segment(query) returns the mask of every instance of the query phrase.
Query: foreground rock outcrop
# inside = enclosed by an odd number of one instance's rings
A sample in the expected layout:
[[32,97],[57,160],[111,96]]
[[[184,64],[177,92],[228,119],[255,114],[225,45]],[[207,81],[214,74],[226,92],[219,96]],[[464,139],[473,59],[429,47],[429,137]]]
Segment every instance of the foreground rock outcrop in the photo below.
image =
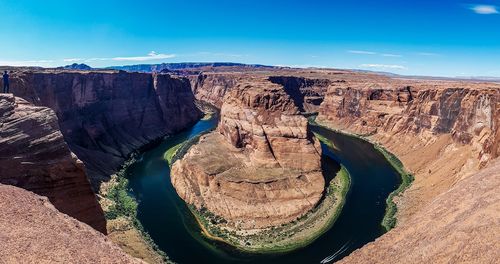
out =
[[142,261],[132,258],[111,242],[102,234],[96,231],[87,225],[76,220],[60,212],[45,198],[19,188],[0,184],[0,240],[0,263],[87,263],[91,264],[98,263],[143,263]]
[[265,228],[289,222],[298,218],[310,210],[319,202],[325,187],[325,183],[321,170],[321,150],[318,143],[308,129],[307,120],[301,116],[294,102],[283,87],[262,79],[254,79],[249,82],[239,82],[237,86],[226,94],[221,111],[221,117],[217,131],[202,137],[199,143],[190,149],[184,158],[173,165],[171,177],[172,182],[178,193],[187,203],[195,205],[199,209],[204,208],[243,229]]
[[12,78],[12,87],[15,94],[37,105],[49,107],[55,111],[59,120],[59,125],[66,141],[73,152],[85,163],[88,175],[96,191],[100,182],[108,180],[110,175],[118,169],[131,152],[162,136],[180,131],[196,121],[201,114],[194,104],[195,99],[192,93],[189,81],[185,78],[173,77],[167,74],[152,74],[117,72],[90,72],[47,71],[43,72],[17,72]]
[[103,213],[92,190],[84,171],[84,165],[71,153],[60,132],[56,115],[51,109],[44,107],[37,107],[22,99],[8,94],[0,94],[0,183],[14,185],[34,192],[39,195],[46,196],[57,209],[91,226],[101,232],[106,233],[106,225]]
[[338,263],[497,263],[500,258],[499,245],[500,224],[498,214],[500,210],[500,160],[496,160],[487,168],[459,182],[448,191],[440,195],[405,223],[400,225],[375,241],[354,252]]

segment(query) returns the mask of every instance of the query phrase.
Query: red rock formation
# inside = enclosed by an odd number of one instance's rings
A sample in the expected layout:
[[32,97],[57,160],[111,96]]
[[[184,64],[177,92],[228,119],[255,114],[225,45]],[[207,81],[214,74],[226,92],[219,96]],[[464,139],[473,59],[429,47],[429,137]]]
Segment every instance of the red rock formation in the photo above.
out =
[[0,263],[86,263],[90,264],[99,263],[143,263],[142,261],[132,258],[107,239],[107,237],[88,226],[60,212],[45,198],[15,187],[0,184],[0,236]]
[[106,233],[106,225],[103,213],[90,186],[89,182],[85,174],[83,164],[70,151],[59,129],[57,119],[53,111],[45,107],[36,107],[24,100],[10,95],[0,94],[0,183],[14,185],[34,192],[43,196],[47,196],[58,210],[88,224],[101,232]]
[[[331,82],[329,79],[315,78],[308,78],[297,76],[274,76],[273,74],[279,72],[270,72],[262,75],[264,79],[268,74],[272,74],[268,78],[270,82],[283,86],[287,93],[291,96],[299,110],[303,112],[316,112],[318,109]],[[193,88],[193,92],[198,100],[208,102],[218,107],[222,107],[224,97],[226,93],[235,88],[241,82],[251,81],[256,74],[234,72],[212,73],[202,73],[198,75],[189,76]],[[285,73],[291,74],[289,71]]]
[[219,108],[222,106],[224,96],[226,93],[228,91],[235,87],[238,82],[242,77],[238,74],[227,73],[223,74],[202,74],[191,76],[189,77],[193,91],[197,99],[203,101],[207,102]]
[[398,219],[404,221],[439,194],[447,191],[458,181],[470,174],[474,173],[500,155],[500,88],[497,84],[481,83],[378,79],[375,75],[361,81],[351,80],[340,83],[334,83],[321,106],[317,121],[344,131],[368,135],[371,139],[380,143],[394,152],[415,175],[416,179],[413,185],[402,197],[398,197],[399,206]]
[[259,79],[255,79],[250,82],[243,82],[226,94],[222,108],[218,131],[203,137],[198,144],[191,148],[183,159],[175,163],[172,169],[171,180],[179,195],[188,203],[193,204],[198,208],[205,208],[242,229],[264,228],[289,222],[303,215],[317,204],[322,195],[325,185],[320,166],[320,151],[307,127],[307,120],[301,116],[293,101],[281,86]]
[[417,213],[407,222],[397,227],[375,241],[354,252],[338,263],[497,263],[500,258],[499,243],[500,226],[498,213],[500,210],[500,160],[496,160],[487,168],[459,182],[448,191],[440,195],[427,206]]
[[302,77],[290,76],[272,76],[268,78],[271,82],[282,85],[286,89],[288,94],[293,98],[296,104],[300,111],[305,112],[317,112],[319,107],[323,100],[325,94],[328,88],[331,84],[331,81],[328,79],[306,78]]
[[52,108],[56,113],[59,119],[59,125],[66,141],[73,152],[85,163],[89,177],[94,187],[98,186],[101,181],[105,180],[120,167],[123,162],[131,152],[162,136],[180,131],[197,120],[201,114],[194,104],[194,99],[188,79],[173,77],[166,74],[151,74],[116,72],[19,72],[12,77],[12,89],[16,95],[34,103]]
[[418,136],[446,134],[450,134],[455,142],[465,144],[471,144],[476,143],[481,148],[480,152],[482,165],[492,158],[497,157],[500,153],[499,137],[498,133],[500,114],[500,89],[491,87],[489,90],[486,85],[482,89],[459,88],[448,88],[442,83],[441,87],[431,88],[414,87],[408,86],[395,89],[369,89],[340,87],[329,93],[321,107],[319,121],[328,122],[340,128],[345,128],[356,133],[401,135],[410,134]]

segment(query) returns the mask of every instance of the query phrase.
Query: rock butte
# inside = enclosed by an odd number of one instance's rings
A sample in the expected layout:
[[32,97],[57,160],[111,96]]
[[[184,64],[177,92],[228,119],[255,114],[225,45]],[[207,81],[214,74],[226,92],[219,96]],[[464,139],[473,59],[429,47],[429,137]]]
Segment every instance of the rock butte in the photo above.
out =
[[[398,198],[397,227],[344,260],[350,263],[400,261],[415,263],[426,261],[463,263],[473,261],[467,256],[477,256],[482,263],[494,262],[500,258],[498,251],[498,200],[498,157],[500,153],[500,84],[475,81],[424,79],[405,79],[377,74],[325,69],[293,69],[222,65],[205,66],[182,70],[187,79],[161,74],[149,74],[106,71],[91,72],[18,69],[12,76],[11,91],[31,104],[16,98],[2,97],[2,110],[21,122],[8,123],[15,138],[2,136],[2,142],[16,142],[50,154],[47,158],[62,163],[55,166],[40,156],[14,149],[0,161],[10,163],[13,156],[20,155],[25,162],[18,164],[19,168],[7,168],[19,172],[28,171],[33,162],[56,173],[49,174],[52,180],[79,179],[81,168],[60,139],[61,134],[72,152],[84,163],[88,177],[95,188],[120,166],[129,153],[163,135],[176,132],[192,124],[200,115],[193,102],[194,96],[222,108],[222,119],[217,131],[204,137],[188,154],[185,159],[196,158],[195,148],[209,140],[221,143],[215,148],[229,150],[219,156],[234,155],[231,160],[250,169],[251,162],[275,164],[267,169],[276,171],[281,158],[267,150],[262,132],[275,136],[275,140],[308,141],[313,148],[313,140],[299,136],[307,134],[296,111],[318,111],[318,122],[348,132],[362,134],[386,147],[398,156],[415,175],[415,183]],[[261,175],[242,171],[236,178],[215,174],[222,186],[232,191],[211,196],[223,200],[235,191],[248,195],[250,189],[238,187],[252,182],[251,174],[261,181]],[[270,96],[257,102],[274,102],[268,114],[261,115],[259,109],[265,109],[265,105],[244,104],[260,96],[244,85],[262,82],[260,89],[276,89],[277,98]],[[292,117],[294,139],[284,135],[279,123],[267,123],[269,115],[282,121]],[[37,171],[30,176],[34,184],[30,188],[52,192],[59,189],[44,185],[44,174]],[[24,111],[31,111],[34,123],[43,128],[52,127],[52,130],[27,132],[26,117],[17,116]],[[219,188],[216,181],[206,182],[190,177],[193,181],[183,187],[200,186],[208,193]],[[224,212],[224,206],[217,207],[213,200],[207,201],[200,193],[184,199],[210,204]],[[311,198],[320,195],[317,181],[310,181],[308,189]],[[260,221],[259,215],[253,215],[256,221],[241,224],[249,227],[258,222],[264,226],[280,220]],[[80,195],[81,202],[91,209],[95,201],[90,195]],[[298,171],[309,174],[315,174],[300,167],[282,174],[289,177]],[[30,134],[51,140],[50,146],[38,143]],[[60,134],[49,111],[36,105],[50,108],[56,113]],[[12,210],[12,203],[1,203],[2,211]],[[89,183],[80,179],[78,189],[85,190]],[[15,251],[2,251],[2,256],[17,256]],[[23,217],[10,214],[9,222],[15,222]],[[21,111],[12,115],[12,108],[13,101]],[[27,238],[30,232],[18,234],[17,239]],[[45,120],[35,113],[40,111],[49,118]],[[93,218],[98,219],[101,213],[96,209]],[[293,212],[298,216],[307,206]],[[6,192],[6,188],[0,188],[0,196]],[[53,146],[59,146],[61,150],[54,152]],[[186,169],[190,167],[177,165],[178,169]],[[8,144],[2,144],[0,148],[9,148]],[[460,217],[454,214],[466,210]],[[263,196],[254,195],[259,202]],[[292,147],[305,144],[286,144]],[[24,257],[35,257],[28,252]],[[440,205],[449,205],[450,211]],[[69,171],[60,169],[68,165]],[[264,126],[270,126],[269,134]],[[195,173],[205,175],[203,170]],[[2,172],[0,178],[7,179]],[[67,192],[64,199],[70,198]]]
[[199,143],[189,151],[183,159],[176,162],[172,167],[171,180],[178,193],[187,203],[195,205],[198,209],[205,208],[228,221],[241,229],[256,229],[279,225],[290,222],[305,214],[317,204],[321,197],[325,186],[325,182],[321,170],[321,148],[308,128],[307,121],[299,112],[294,102],[281,86],[262,79],[253,79],[246,82],[241,82],[224,97],[220,115],[220,121],[216,131],[202,137]]

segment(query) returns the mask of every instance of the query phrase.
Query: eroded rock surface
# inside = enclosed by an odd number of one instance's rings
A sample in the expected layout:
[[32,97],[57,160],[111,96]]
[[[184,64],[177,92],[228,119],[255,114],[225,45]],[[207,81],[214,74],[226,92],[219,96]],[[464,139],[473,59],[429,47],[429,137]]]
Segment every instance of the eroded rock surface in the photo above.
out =
[[476,172],[500,154],[500,132],[499,128],[500,112],[500,88],[497,84],[481,83],[378,79],[372,78],[356,82],[355,80],[334,83],[320,108],[319,122],[344,131],[365,135],[382,144],[397,155],[416,176],[412,186],[403,196],[398,198],[400,209],[398,213],[399,220],[404,221],[438,195],[448,190],[458,181]]
[[59,125],[66,141],[73,152],[85,163],[89,177],[96,190],[101,181],[108,180],[110,175],[118,169],[131,152],[160,137],[180,131],[196,121],[201,114],[194,104],[195,99],[191,91],[189,80],[183,78],[173,77],[167,74],[154,74],[115,72],[73,72],[62,71],[48,72],[17,72],[12,78],[12,87],[15,94],[35,104],[50,107],[56,112],[59,120]]
[[266,79],[254,79],[250,82],[241,82],[225,96],[221,111],[221,118],[217,130],[201,138],[200,142],[189,150],[185,157],[173,165],[171,179],[179,195],[188,203],[200,208],[205,208],[244,229],[261,228],[278,225],[289,222],[303,215],[315,206],[321,198],[325,185],[321,169],[319,142],[315,141],[307,126],[307,120],[301,115],[293,100],[280,85],[273,84]]
[[375,241],[354,252],[338,263],[496,263],[500,259],[499,242],[500,225],[498,213],[500,209],[500,159],[487,168],[459,182],[447,192],[440,195],[427,206],[417,213],[407,222],[397,227]]
[[92,190],[84,171],[84,166],[68,148],[59,129],[56,115],[51,109],[44,107],[37,107],[20,98],[5,94],[0,94],[0,183],[14,185],[34,192],[40,195],[48,197],[52,204],[60,211],[88,224],[101,232],[106,233],[106,225],[103,213]]
[[0,184],[0,240],[0,263],[87,263],[91,264],[98,263],[145,263],[129,256],[100,233],[89,226],[74,219],[60,212],[45,198],[19,188]]

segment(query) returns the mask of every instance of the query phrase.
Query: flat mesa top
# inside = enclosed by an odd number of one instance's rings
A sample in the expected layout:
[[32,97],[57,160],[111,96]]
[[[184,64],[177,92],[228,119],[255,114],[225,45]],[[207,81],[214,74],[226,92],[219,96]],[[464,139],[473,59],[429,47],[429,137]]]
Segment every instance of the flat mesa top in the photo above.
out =
[[299,177],[304,172],[288,169],[284,169],[280,167],[274,168],[267,168],[260,166],[256,166],[252,164],[248,155],[244,149],[239,149],[230,144],[219,132],[213,132],[204,136],[200,139],[199,143],[192,147],[184,158],[183,162],[191,163],[193,167],[196,166],[202,170],[208,175],[213,175],[219,178],[224,178],[225,181],[238,182],[263,183],[289,178]]

